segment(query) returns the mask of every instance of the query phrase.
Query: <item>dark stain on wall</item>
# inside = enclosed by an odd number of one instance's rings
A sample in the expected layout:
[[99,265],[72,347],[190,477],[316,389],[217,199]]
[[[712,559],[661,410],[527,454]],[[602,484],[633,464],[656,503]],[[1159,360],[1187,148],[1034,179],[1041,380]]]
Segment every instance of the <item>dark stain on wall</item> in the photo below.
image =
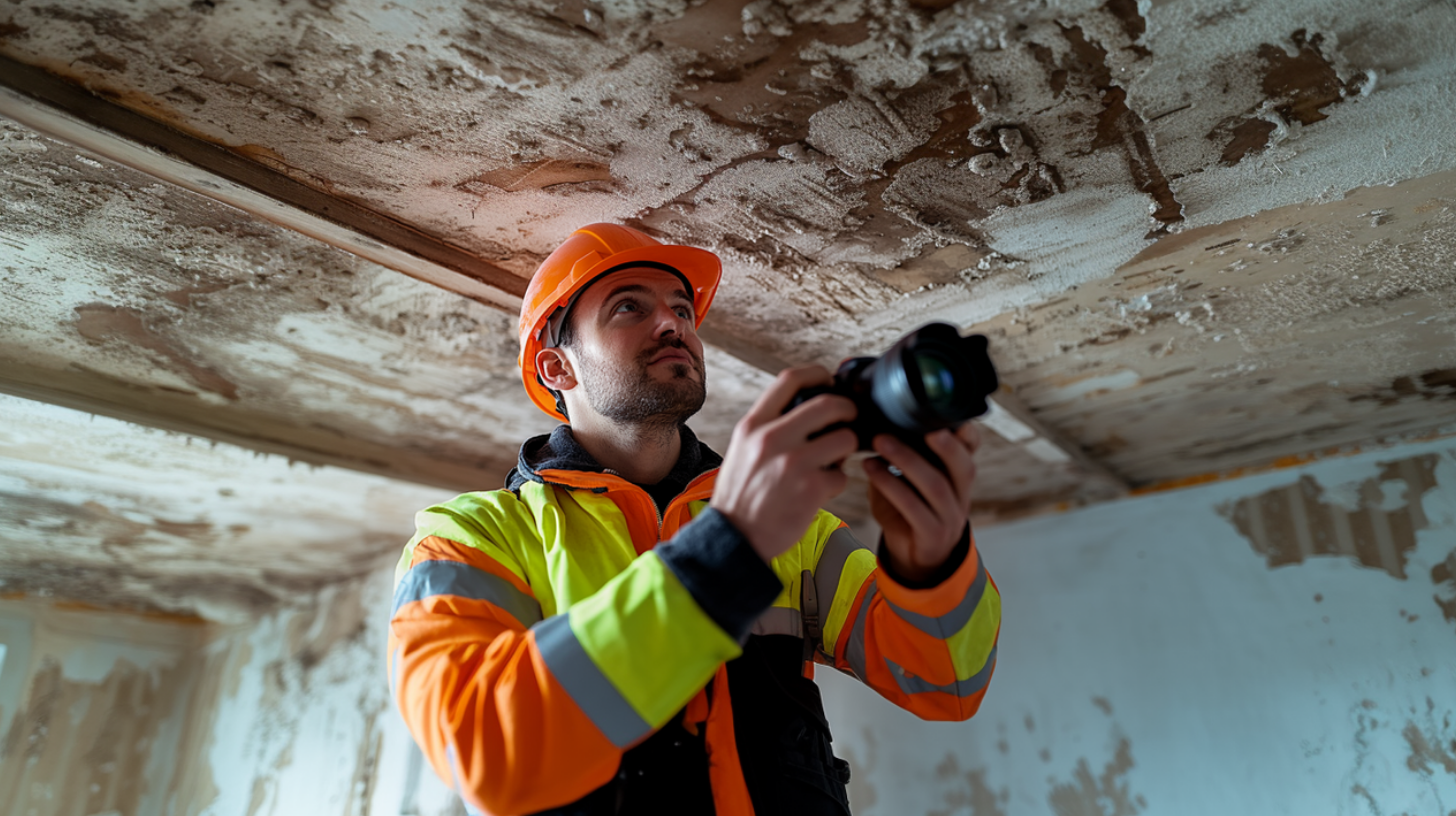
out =
[[[1406,579],[1405,561],[1416,545],[1416,532],[1429,526],[1421,506],[1421,498],[1437,485],[1434,475],[1438,457],[1432,454],[1382,464],[1379,475],[1358,485],[1358,506],[1353,509],[1326,499],[1324,488],[1310,476],[1302,476],[1296,483],[1222,505],[1219,510],[1250,543],[1255,551],[1266,558],[1271,568],[1304,562],[1307,558],[1325,556],[1350,558],[1362,567],[1379,569],[1399,579]],[[1404,484],[1402,505],[1385,510],[1385,484]]]
[[1447,713],[1444,723],[1448,734],[1440,735],[1424,732],[1414,721],[1408,721],[1402,732],[1410,751],[1406,763],[1408,768],[1413,772],[1430,775],[1437,769],[1456,777],[1456,738],[1448,738],[1451,725],[1451,714]]
[[1130,741],[1124,736],[1119,736],[1113,758],[1106,763],[1101,773],[1094,776],[1086,758],[1079,758],[1071,781],[1054,785],[1048,797],[1052,809],[1057,816],[1133,816],[1146,808],[1147,802],[1141,794],[1132,794],[1125,776],[1134,765]]
[[184,692],[188,672],[183,664],[146,670],[120,659],[98,684],[66,678],[60,662],[48,656],[33,675],[27,697],[0,744],[0,813],[105,813],[136,814],[145,793],[151,754],[173,702]]
[[992,790],[986,780],[986,771],[980,768],[962,769],[956,756],[948,752],[935,769],[936,780],[947,789],[942,793],[945,809],[937,808],[928,811],[926,816],[951,816],[969,811],[970,816],[1008,816],[1005,807],[1010,798],[1010,789],[1004,787],[998,792]]

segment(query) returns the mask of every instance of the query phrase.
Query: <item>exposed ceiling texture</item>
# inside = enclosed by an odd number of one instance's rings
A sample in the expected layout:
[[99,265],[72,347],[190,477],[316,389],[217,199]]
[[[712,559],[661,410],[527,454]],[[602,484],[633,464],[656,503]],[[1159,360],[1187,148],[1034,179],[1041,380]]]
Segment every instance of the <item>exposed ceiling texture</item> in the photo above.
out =
[[[410,4],[372,0],[132,2],[7,0],[0,16],[0,391],[176,433],[107,426],[120,470],[78,453],[75,415],[10,400],[0,404],[0,524],[8,590],[55,589],[33,538],[62,527],[97,549],[96,565],[121,557],[96,519],[136,499],[137,450],[197,436],[316,466],[262,475],[343,507],[394,479],[453,490],[497,487],[521,440],[552,425],[526,402],[515,368],[514,309],[536,264],[577,225],[611,219],[721,254],[726,278],[708,322],[710,406],[692,425],[721,451],[735,421],[780,366],[877,353],[902,333],[934,318],[986,334],[1007,388],[981,461],[977,514],[987,522],[1319,455],[1456,430],[1456,2],[1441,0],[834,2],[518,2]],[[236,506],[163,503],[129,517],[202,565],[238,566],[244,600],[268,582],[245,553],[262,539],[225,521]],[[396,548],[409,530],[381,531],[364,514],[345,527],[364,562]],[[209,497],[231,487],[229,465],[159,457]],[[292,581],[325,580],[328,561],[283,558]],[[91,499],[70,491],[66,467],[95,473]],[[857,493],[835,506],[850,519],[866,514]],[[50,528],[25,510],[49,501]],[[182,516],[207,528],[160,530]],[[173,574],[137,555],[136,569]]]

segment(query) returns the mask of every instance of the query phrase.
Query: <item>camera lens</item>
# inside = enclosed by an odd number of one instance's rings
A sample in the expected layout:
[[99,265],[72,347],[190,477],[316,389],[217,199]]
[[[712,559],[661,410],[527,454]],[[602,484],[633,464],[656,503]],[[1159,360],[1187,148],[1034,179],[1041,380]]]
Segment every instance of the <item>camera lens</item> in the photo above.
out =
[[919,372],[927,404],[936,414],[949,415],[955,410],[955,377],[951,363],[940,354],[930,350],[921,350],[914,355],[914,360]]
[[[931,323],[904,336],[883,355],[865,369],[873,381],[869,393],[875,409],[874,414],[890,424],[902,438],[917,438],[931,431],[952,426],[986,412],[985,398],[997,388],[996,373],[986,353],[986,338],[980,335],[961,337],[955,327],[944,323]],[[870,439],[873,431],[863,435]]]

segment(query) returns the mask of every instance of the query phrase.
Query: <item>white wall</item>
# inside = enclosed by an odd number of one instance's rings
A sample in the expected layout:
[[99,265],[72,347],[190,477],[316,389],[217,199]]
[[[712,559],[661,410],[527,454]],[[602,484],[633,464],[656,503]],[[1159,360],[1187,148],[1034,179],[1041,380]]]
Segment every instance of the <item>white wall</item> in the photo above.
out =
[[[1456,550],[1456,442],[1448,440],[1391,449],[986,529],[977,539],[1006,603],[997,671],[979,716],[964,724],[923,723],[887,704],[851,680],[820,672],[839,753],[854,764],[851,798],[858,814],[970,814],[974,816],[1133,814],[1447,814],[1456,811]],[[1292,563],[1271,568],[1271,547]],[[1260,551],[1235,522],[1260,537]]]
[[248,626],[223,632],[206,647],[203,689],[198,697],[187,774],[191,785],[178,796],[178,813],[212,816],[357,816],[447,816],[463,812],[457,799],[424,764],[388,695],[384,655],[393,570],[334,586]]

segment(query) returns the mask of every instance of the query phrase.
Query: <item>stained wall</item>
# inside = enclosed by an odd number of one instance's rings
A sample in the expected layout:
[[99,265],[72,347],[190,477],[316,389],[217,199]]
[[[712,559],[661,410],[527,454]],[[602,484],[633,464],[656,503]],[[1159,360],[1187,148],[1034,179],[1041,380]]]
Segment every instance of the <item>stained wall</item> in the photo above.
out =
[[177,787],[175,812],[192,816],[283,816],[287,814],[453,816],[464,813],[458,799],[432,774],[389,699],[384,657],[384,641],[390,609],[392,571],[387,570],[327,588],[304,603],[275,611],[251,626],[232,629],[211,641],[205,653],[196,709],[189,722],[190,752],[180,760],[187,782]]
[[1153,495],[986,529],[977,538],[1005,600],[996,675],[978,717],[965,724],[923,723],[885,703],[853,681],[821,672],[838,753],[852,762],[851,798],[858,814],[967,814],[971,816],[1277,813],[1362,814],[1449,814],[1456,808],[1456,444],[1449,437],[1196,488]]
[[266,816],[287,814],[453,816],[463,814],[458,799],[434,777],[389,702],[383,656],[391,575],[379,572],[335,585],[244,624],[217,625],[196,617],[119,612],[22,597],[0,601],[0,813],[16,816],[203,816]]
[[0,599],[0,773],[0,812],[17,816],[88,816],[92,814],[147,814],[164,812],[172,783],[178,779],[175,760],[185,737],[188,706],[197,686],[198,673],[193,654],[206,638],[206,625],[198,618],[117,613],[32,599]]

